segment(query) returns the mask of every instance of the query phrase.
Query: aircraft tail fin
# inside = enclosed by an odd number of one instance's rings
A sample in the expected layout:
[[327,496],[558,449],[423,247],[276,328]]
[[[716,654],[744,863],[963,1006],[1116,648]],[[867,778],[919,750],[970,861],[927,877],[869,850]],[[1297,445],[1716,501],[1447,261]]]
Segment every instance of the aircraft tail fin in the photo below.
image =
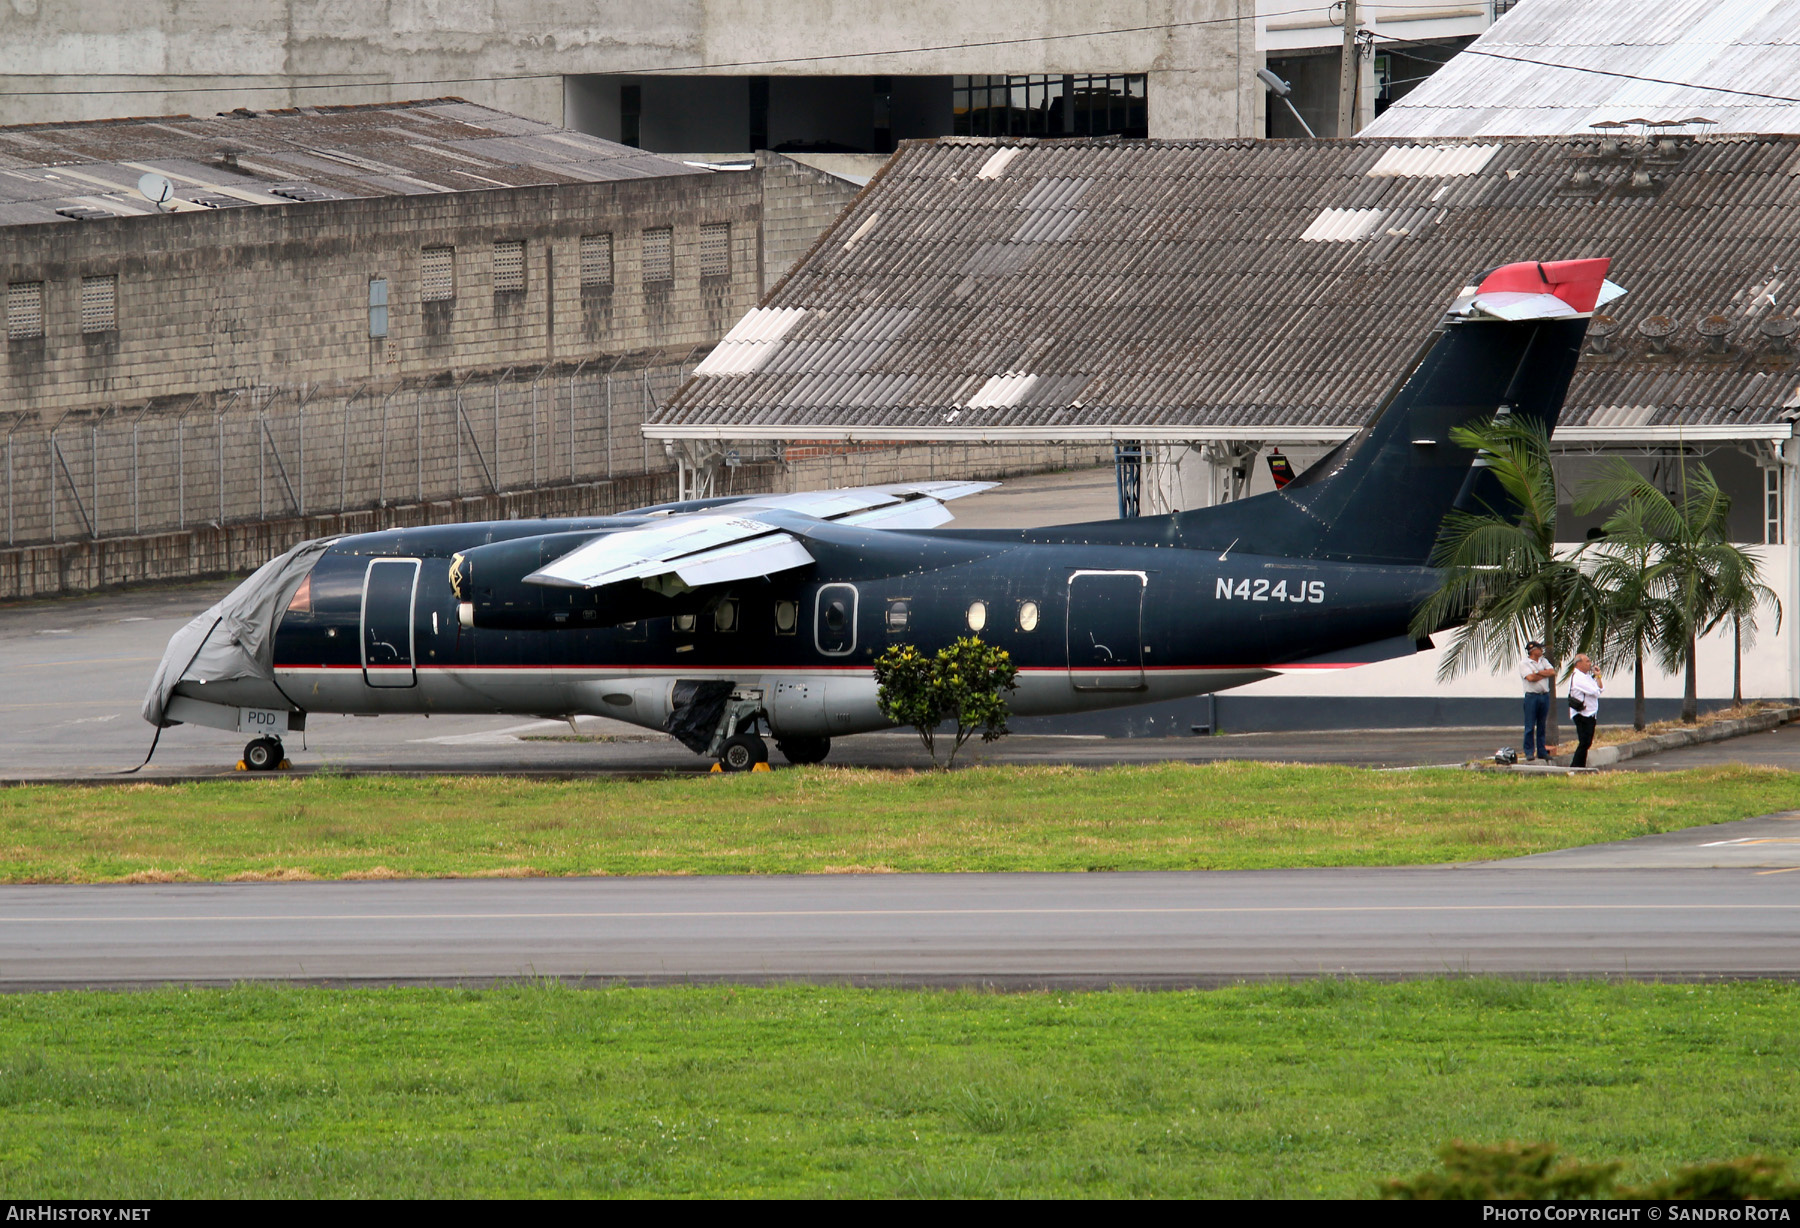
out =
[[1511,264],[1490,271],[1465,288],[1385,396],[1376,414],[1358,433],[1278,491],[1173,517],[1181,545],[1261,554],[1412,564],[1427,563],[1445,515],[1456,506],[1496,505],[1497,491],[1485,491],[1473,451],[1453,442],[1450,431],[1507,413],[1538,419],[1549,432],[1555,428],[1593,310],[1625,292],[1605,279],[1608,259]]

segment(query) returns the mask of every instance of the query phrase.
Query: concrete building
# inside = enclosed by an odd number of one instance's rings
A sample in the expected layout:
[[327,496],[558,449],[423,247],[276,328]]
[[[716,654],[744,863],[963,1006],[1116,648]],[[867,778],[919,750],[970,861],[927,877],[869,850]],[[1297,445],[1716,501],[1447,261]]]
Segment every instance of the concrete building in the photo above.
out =
[[1339,133],[1338,120],[1343,41],[1342,6],[1303,8],[1273,0],[1260,0],[1257,13],[1257,48],[1269,70],[1291,85],[1290,106],[1273,100],[1267,105],[1264,135],[1280,138],[1349,135],[1362,132],[1392,105],[1411,94],[1420,84],[1519,2],[1515,0],[1478,0],[1474,3],[1440,5],[1359,3],[1357,9],[1359,59],[1352,133]]
[[[951,140],[906,145],[795,271],[734,328],[673,402],[651,414],[645,433],[680,450],[690,491],[717,479],[719,457],[775,457],[802,441],[895,449],[885,477],[925,473],[946,450],[1061,446],[1127,450],[1144,512],[1194,508],[1271,488],[1265,457],[1277,448],[1300,467],[1357,429],[1468,277],[1511,260],[1609,256],[1629,296],[1593,324],[1557,435],[1561,533],[1574,549],[1595,524],[1572,509],[1596,457],[1624,457],[1672,490],[1686,465],[1705,462],[1733,498],[1732,536],[1757,550],[1789,617],[1766,623],[1745,671],[1747,694],[1775,699],[1800,695],[1800,578],[1794,494],[1800,392],[1788,274],[1800,261],[1792,220],[1800,206],[1800,136],[1589,138],[1459,140],[1424,146],[1395,141],[1054,142]],[[1437,685],[1435,652],[1322,680],[1312,671],[1266,681],[1221,697],[1219,719],[1229,728],[1316,722],[1420,725],[1508,721],[1517,707],[1509,675]],[[1131,714],[1133,728],[1178,732],[1211,722],[1212,708],[1199,701]],[[1730,694],[1729,637],[1702,647],[1702,696]],[[1650,678],[1654,707],[1671,708],[1681,680]]]
[[[667,457],[635,431],[644,413],[758,296],[763,285],[762,170],[719,174],[453,99],[403,104],[0,128],[0,257],[6,336],[0,367],[7,550],[0,559],[0,597],[241,566],[230,526],[257,523],[251,553],[282,537],[335,530],[323,517],[373,510],[399,522],[558,508],[571,512],[654,501],[674,485]],[[854,188],[789,165],[788,215],[831,214]],[[517,491],[562,490],[508,503]]]
[[950,134],[1223,136],[1260,134],[1254,0],[1011,0],[975,7],[941,1],[883,6],[837,0],[784,0],[758,5],[706,0],[676,6],[566,0],[459,0],[453,3],[344,4],[330,0],[251,0],[200,9],[177,0],[146,0],[128,7],[63,0],[14,0],[0,19],[0,123],[396,100],[442,93],[664,153],[736,153],[760,149],[888,152],[899,139]]

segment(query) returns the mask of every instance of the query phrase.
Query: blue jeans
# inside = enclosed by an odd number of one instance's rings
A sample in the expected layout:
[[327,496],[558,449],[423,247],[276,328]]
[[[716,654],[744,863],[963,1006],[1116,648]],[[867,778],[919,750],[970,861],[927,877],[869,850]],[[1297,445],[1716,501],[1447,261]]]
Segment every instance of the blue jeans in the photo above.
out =
[[1546,743],[1546,731],[1550,697],[1548,692],[1526,692],[1524,696],[1524,730],[1521,757],[1528,758],[1548,757],[1549,753]]

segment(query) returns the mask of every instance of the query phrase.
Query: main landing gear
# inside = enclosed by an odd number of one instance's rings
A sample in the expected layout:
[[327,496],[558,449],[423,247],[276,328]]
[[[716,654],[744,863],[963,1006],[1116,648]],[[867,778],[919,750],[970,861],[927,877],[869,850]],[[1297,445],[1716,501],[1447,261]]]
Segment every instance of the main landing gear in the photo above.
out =
[[770,756],[766,742],[756,732],[738,733],[724,741],[718,753],[720,766],[724,772],[740,772],[754,770],[757,765],[766,765]]
[[[718,760],[715,771],[730,772],[769,770],[769,748],[760,730],[767,718],[763,705],[763,691],[757,688],[734,688],[723,704],[711,741],[704,753]],[[782,736],[775,743],[789,763],[799,765],[819,763],[830,753],[830,737]]]
[[[722,743],[718,755],[721,770],[727,772],[753,771],[758,765],[770,762],[767,742],[756,732],[736,733]],[[823,762],[830,752],[831,743],[829,737],[786,737],[777,740],[776,746],[789,763],[798,766]]]
[[251,771],[274,771],[288,766],[282,742],[275,737],[258,737],[247,744],[244,750],[240,768]]

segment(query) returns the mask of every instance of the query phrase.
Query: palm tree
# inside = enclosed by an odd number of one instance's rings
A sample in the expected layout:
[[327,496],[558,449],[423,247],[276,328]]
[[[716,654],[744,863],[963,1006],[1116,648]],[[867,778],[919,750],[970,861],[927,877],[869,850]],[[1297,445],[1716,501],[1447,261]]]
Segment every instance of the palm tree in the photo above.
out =
[[[1416,639],[1461,623],[1438,668],[1439,681],[1447,681],[1485,663],[1496,669],[1523,656],[1526,640],[1539,639],[1550,659],[1563,664],[1576,652],[1590,652],[1605,630],[1604,602],[1579,555],[1558,556],[1556,538],[1556,492],[1547,432],[1539,421],[1502,416],[1485,425],[1452,430],[1453,441],[1480,453],[1476,464],[1498,483],[1508,507],[1452,511],[1446,518],[1431,562],[1445,571],[1441,588],[1421,605],[1410,628]],[[1554,679],[1547,734],[1552,745],[1560,740]]]
[[1634,674],[1634,728],[1641,731],[1646,725],[1645,656],[1662,639],[1668,615],[1660,588],[1661,573],[1655,567],[1656,541],[1644,526],[1641,505],[1629,502],[1620,506],[1604,524],[1605,537],[1596,545],[1593,581],[1606,602],[1605,631],[1594,653],[1606,669],[1629,666]]
[[1584,510],[1615,502],[1621,506],[1609,522],[1647,543],[1654,559],[1645,576],[1661,607],[1655,648],[1662,667],[1684,672],[1683,721],[1692,724],[1698,718],[1697,641],[1731,619],[1738,638],[1734,647],[1740,656],[1733,685],[1741,700],[1741,649],[1747,638],[1754,638],[1758,610],[1765,604],[1773,607],[1779,622],[1781,610],[1775,592],[1763,583],[1755,556],[1728,541],[1729,500],[1706,465],[1680,466],[1679,495],[1670,495],[1621,458],[1614,458],[1597,478],[1584,486],[1579,507]]

